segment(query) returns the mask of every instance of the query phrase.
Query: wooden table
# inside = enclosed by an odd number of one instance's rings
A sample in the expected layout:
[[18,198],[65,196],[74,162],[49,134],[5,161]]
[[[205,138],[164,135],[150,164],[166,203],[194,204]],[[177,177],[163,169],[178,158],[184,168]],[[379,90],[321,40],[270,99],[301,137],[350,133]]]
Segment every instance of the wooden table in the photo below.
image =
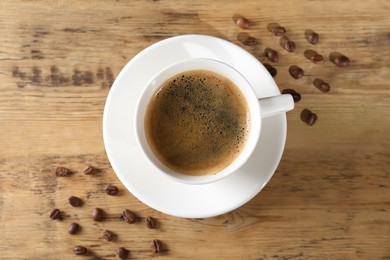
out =
[[[0,259],[75,259],[71,248],[81,244],[90,250],[89,258],[115,259],[115,248],[124,247],[131,250],[131,259],[151,258],[150,240],[161,239],[169,250],[160,258],[169,259],[390,259],[390,87],[390,1],[382,1],[96,1],[5,1],[0,3]],[[285,152],[275,175],[261,193],[244,206],[224,215],[207,219],[181,219],[157,212],[140,202],[122,186],[108,162],[102,139],[102,114],[106,98],[115,77],[126,63],[145,47],[168,37],[192,33],[211,35],[226,39],[245,48],[263,62],[268,62],[262,52],[267,46],[279,51],[280,60],[273,64],[279,71],[275,79],[280,89],[292,88],[301,93],[302,99],[288,115],[288,134]],[[298,44],[296,53],[288,53],[279,46],[279,38],[270,34],[265,27],[272,22],[278,22],[287,29],[287,35]],[[256,46],[245,46],[237,40],[237,35],[244,31],[233,24],[232,17],[236,13],[243,15],[251,21],[250,29],[245,31],[260,41]],[[158,229],[148,230],[143,222],[129,225],[117,218],[126,207],[142,217],[153,216],[160,222]],[[338,68],[329,61],[328,54],[336,50],[350,57],[352,63],[347,68]],[[326,57],[324,64],[316,65],[304,58],[303,51],[311,47]],[[311,127],[300,121],[300,113],[306,107],[318,115],[318,122]],[[327,79],[331,86],[330,93],[322,93],[311,85],[315,77]],[[306,74],[301,80],[294,80],[288,73],[288,67],[293,64],[301,65]],[[311,46],[304,38],[305,29],[312,29],[320,34],[318,45]],[[94,223],[90,216],[94,207],[105,209],[108,220]],[[74,171],[70,177],[56,178],[53,173],[57,166],[64,166]],[[108,242],[98,238],[105,228],[117,233],[117,242]],[[107,196],[103,190],[104,183],[116,185],[120,188],[119,196]],[[64,211],[64,221],[49,220],[48,213],[53,207]],[[71,208],[67,200],[73,194],[85,200],[82,208]],[[73,237],[66,232],[71,221],[83,226],[81,232]],[[96,175],[84,175],[81,170],[89,163],[101,169]]]

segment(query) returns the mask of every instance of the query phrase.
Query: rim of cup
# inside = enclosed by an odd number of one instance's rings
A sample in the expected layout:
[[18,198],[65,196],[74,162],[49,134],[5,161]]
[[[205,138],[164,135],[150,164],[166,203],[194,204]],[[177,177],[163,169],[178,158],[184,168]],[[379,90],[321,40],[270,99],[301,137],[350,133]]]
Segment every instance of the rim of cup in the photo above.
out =
[[[145,86],[137,102],[135,113],[135,122],[134,122],[137,144],[143,155],[159,174],[163,174],[176,181],[188,184],[205,184],[218,181],[232,174],[245,164],[252,154],[257,145],[260,135],[262,118],[261,117],[259,101],[254,90],[248,81],[241,73],[231,66],[223,62],[208,58],[192,58],[174,63],[159,71]],[[169,168],[159,161],[149,147],[145,134],[144,127],[144,117],[148,104],[158,88],[167,80],[177,74],[192,70],[206,70],[219,74],[233,82],[240,90],[245,97],[250,115],[250,128],[246,143],[243,149],[234,161],[217,173],[208,175],[194,176],[187,175],[176,172]]]

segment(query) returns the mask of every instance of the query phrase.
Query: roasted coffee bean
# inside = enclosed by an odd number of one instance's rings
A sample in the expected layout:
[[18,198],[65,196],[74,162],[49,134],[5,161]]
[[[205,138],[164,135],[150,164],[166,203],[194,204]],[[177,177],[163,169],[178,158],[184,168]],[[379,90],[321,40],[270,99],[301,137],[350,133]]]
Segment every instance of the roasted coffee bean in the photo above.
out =
[[237,14],[236,13],[233,17],[233,21],[234,21],[236,25],[242,29],[248,29],[250,25],[250,24],[249,20],[242,16]]
[[296,50],[296,46],[295,42],[291,41],[288,37],[284,36],[280,38],[279,42],[281,46],[282,47],[289,52],[294,52]]
[[311,126],[315,124],[318,118],[318,116],[314,113],[310,111],[311,110],[304,108],[306,109],[302,110],[300,117],[302,121],[306,123],[307,125]]
[[301,99],[301,95],[293,89],[284,89],[282,92],[282,94],[290,94],[292,96],[295,103],[299,102]]
[[273,62],[277,62],[279,58],[278,55],[277,51],[274,51],[276,50],[270,48],[266,48],[264,52],[264,54],[269,60]]
[[79,224],[75,223],[71,223],[68,228],[68,233],[74,235],[72,234],[76,234],[79,230],[80,227]]
[[319,63],[323,62],[324,58],[323,56],[319,54],[314,50],[309,49],[304,52],[305,57],[311,61],[316,64]]
[[58,209],[54,209],[49,213],[49,217],[53,220],[61,220],[62,218],[62,214],[60,210]]
[[89,175],[93,174],[95,171],[95,170],[94,166],[89,165],[85,167],[83,171],[84,174]]
[[95,208],[92,213],[92,217],[94,221],[102,221],[104,218],[104,214],[103,210],[99,208]]
[[303,77],[304,73],[303,69],[295,65],[293,65],[289,67],[289,72],[292,77],[296,79],[301,79],[299,78]]
[[112,232],[108,230],[104,230],[102,234],[102,237],[100,237],[108,241],[113,241],[115,239],[116,235]]
[[236,21],[236,25],[243,29],[248,29],[249,27],[249,22],[246,18],[242,17],[239,17]]
[[326,82],[323,80],[319,78],[317,78],[313,81],[313,85],[321,91],[325,93],[329,92],[330,90],[330,85]]
[[274,31],[272,31],[275,36],[283,36],[285,34],[286,30],[284,27],[280,26],[276,26],[273,30]]
[[287,41],[284,46],[285,49],[289,52],[293,52],[297,49],[296,48],[295,42],[294,42],[290,40],[291,41]]
[[78,207],[82,206],[82,202],[83,203],[81,199],[75,196],[72,196],[68,198],[68,201],[70,205],[74,207]]
[[87,248],[86,248],[82,246],[75,246],[73,249],[74,254],[77,255],[86,255],[87,253]]
[[65,177],[70,175],[71,173],[72,172],[68,169],[64,167],[57,167],[55,171],[55,175],[59,177]]
[[273,78],[274,77],[277,75],[277,69],[271,65],[266,63],[264,64],[263,64]]
[[258,43],[256,38],[255,38],[251,36],[247,37],[243,42],[243,44],[249,46],[253,46],[257,44]]
[[248,33],[242,32],[238,34],[237,39],[245,45],[250,46],[252,46],[258,44],[258,43],[257,39],[251,36]]
[[122,214],[121,218],[127,222],[127,223],[131,224],[136,222],[137,218],[137,216],[131,211],[127,209],[125,209]]
[[308,42],[314,45],[315,44],[317,43],[319,39],[319,35],[315,32],[312,30],[309,29],[305,31],[305,37]]
[[152,248],[154,254],[160,254],[165,251],[164,250],[163,245],[161,241],[156,239],[157,240],[153,240],[151,244]]
[[329,55],[329,59],[337,66],[340,67],[344,67],[348,65],[350,61],[350,59],[346,56],[338,52],[334,52]]
[[116,254],[119,257],[117,258],[123,259],[127,259],[129,255],[130,251],[122,247],[118,248],[117,247]]
[[281,26],[277,23],[271,23],[267,25],[267,29],[270,33],[271,32],[276,36],[283,36],[285,34],[286,30],[285,28]]
[[147,217],[145,221],[147,226],[149,229],[153,229],[156,228],[157,224],[156,220],[152,217]]
[[117,195],[119,190],[118,190],[117,186],[111,185],[105,185],[104,189],[106,193],[107,194],[113,196],[113,195]]

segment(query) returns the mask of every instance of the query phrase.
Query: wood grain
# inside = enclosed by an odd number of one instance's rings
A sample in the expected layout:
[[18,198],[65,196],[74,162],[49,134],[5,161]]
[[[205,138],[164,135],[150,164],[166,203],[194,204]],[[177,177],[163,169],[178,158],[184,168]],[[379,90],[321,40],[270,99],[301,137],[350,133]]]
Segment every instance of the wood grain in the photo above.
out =
[[[89,259],[115,259],[115,248],[122,246],[131,250],[131,259],[146,259],[154,257],[150,248],[150,240],[157,239],[163,241],[168,250],[162,257],[168,259],[390,259],[390,137],[390,70],[390,1],[244,1],[67,1],[5,1],[0,3],[0,259],[73,259],[72,246],[83,245],[90,249]],[[140,202],[122,186],[112,170],[105,153],[102,137],[102,115],[106,97],[115,78],[123,66],[141,50],[158,41],[173,36],[191,33],[212,35],[226,39],[243,47],[264,63],[270,63],[279,70],[275,79],[280,89],[292,88],[301,93],[302,99],[288,115],[288,134],[285,152],[276,173],[264,190],[248,203],[235,211],[210,219],[180,219],[157,212]],[[279,38],[271,35],[266,29],[267,23],[276,22],[286,27],[288,36],[297,43],[296,53],[286,53],[279,44]],[[237,13],[251,20],[251,26],[245,32],[259,40],[256,46],[244,46],[236,37],[243,30],[234,25],[232,18]],[[327,57],[333,51],[344,53],[352,60],[347,68],[337,68]],[[305,59],[303,52],[310,47],[326,57],[324,63],[316,65]],[[300,119],[300,112],[305,108],[312,110],[319,118],[314,127],[307,126]],[[124,223],[118,217],[126,207],[139,215],[140,221],[132,225]],[[331,91],[325,94],[313,87],[312,82],[317,76],[331,83]],[[312,47],[303,37],[306,29],[312,29],[321,35],[318,44]],[[305,76],[299,80],[292,79],[287,68],[294,63],[305,69]],[[276,63],[269,62],[262,53],[267,46],[279,51],[280,60]],[[69,178],[56,178],[52,172],[58,166],[66,166],[75,172]],[[107,219],[102,222],[93,222],[90,216],[96,206],[106,211]],[[64,221],[51,221],[47,214],[52,208],[60,208],[65,214]],[[82,208],[71,208],[66,199],[74,194],[85,200]],[[102,189],[105,184],[114,184],[120,188],[119,196],[107,196]],[[119,237],[114,243],[99,238],[104,229],[112,230]],[[66,232],[70,222],[77,222],[83,227],[79,235],[71,236]],[[155,230],[148,230],[143,221],[148,216],[156,217],[160,227]],[[97,175],[83,175],[82,170],[89,163],[101,169]]]

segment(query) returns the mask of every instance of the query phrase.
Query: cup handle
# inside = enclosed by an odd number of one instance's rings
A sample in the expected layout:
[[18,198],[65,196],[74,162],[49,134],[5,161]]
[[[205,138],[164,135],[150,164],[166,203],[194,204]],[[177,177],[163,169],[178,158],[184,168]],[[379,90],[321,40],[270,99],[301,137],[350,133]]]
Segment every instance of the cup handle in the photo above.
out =
[[261,112],[261,117],[264,118],[269,117],[274,115],[292,110],[294,107],[294,101],[291,95],[289,94],[284,94],[275,96],[271,97],[263,98],[258,99],[259,101]]

